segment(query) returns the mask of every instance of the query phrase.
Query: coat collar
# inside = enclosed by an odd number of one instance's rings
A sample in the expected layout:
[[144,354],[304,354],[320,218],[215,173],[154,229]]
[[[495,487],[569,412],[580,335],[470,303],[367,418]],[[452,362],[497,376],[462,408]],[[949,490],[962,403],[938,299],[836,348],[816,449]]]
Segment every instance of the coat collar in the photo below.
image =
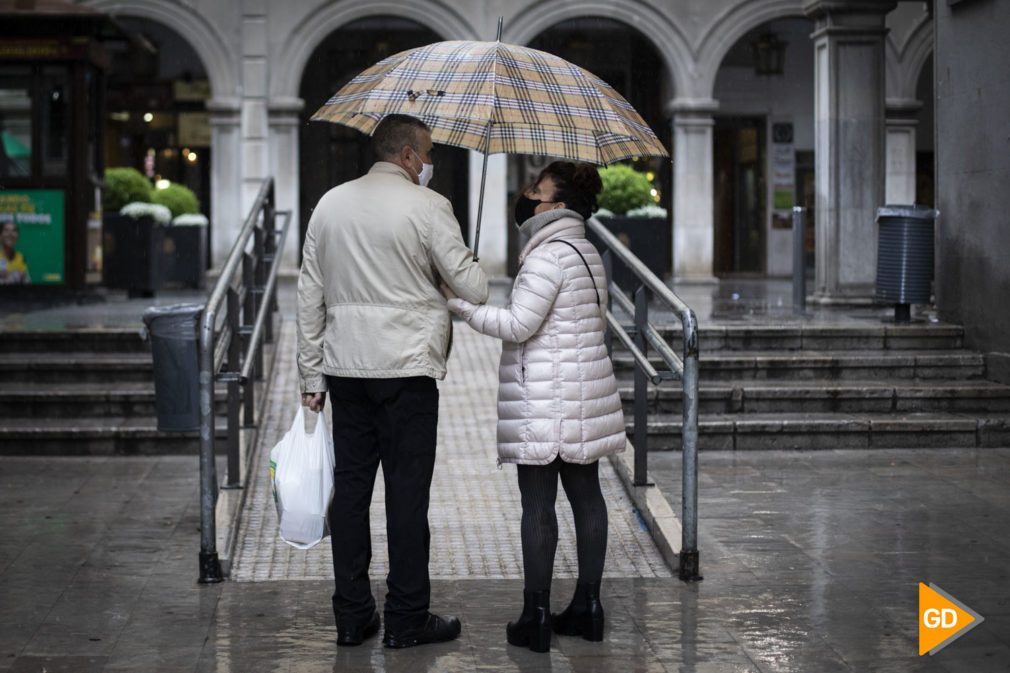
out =
[[582,217],[576,212],[565,209],[554,209],[529,218],[519,230],[532,236],[519,255],[519,264],[521,265],[530,252],[544,242],[556,237],[585,238],[585,223]]
[[406,170],[394,163],[385,161],[376,161],[370,169],[368,174],[384,174],[399,175],[412,184],[414,184],[413,180]]

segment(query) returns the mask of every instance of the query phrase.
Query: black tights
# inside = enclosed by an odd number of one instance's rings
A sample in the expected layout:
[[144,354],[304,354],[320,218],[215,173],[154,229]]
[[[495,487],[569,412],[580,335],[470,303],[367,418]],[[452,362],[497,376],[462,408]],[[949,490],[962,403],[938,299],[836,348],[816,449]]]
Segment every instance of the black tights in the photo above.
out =
[[555,506],[559,474],[573,511],[576,534],[579,581],[585,583],[598,583],[602,577],[607,541],[607,509],[600,487],[597,462],[584,465],[563,462],[560,457],[547,465],[518,465],[518,482],[521,495],[522,509],[521,534],[526,591],[542,591],[550,589],[558,537],[558,528]]

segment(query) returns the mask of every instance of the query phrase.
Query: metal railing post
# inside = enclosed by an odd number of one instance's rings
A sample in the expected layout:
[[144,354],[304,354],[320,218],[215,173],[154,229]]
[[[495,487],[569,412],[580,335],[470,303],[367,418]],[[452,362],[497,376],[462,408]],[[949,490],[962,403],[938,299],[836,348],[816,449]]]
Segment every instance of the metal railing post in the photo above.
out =
[[[645,371],[636,363],[634,370],[634,476],[633,483],[637,486],[643,486],[648,484],[647,470],[648,430],[647,403],[646,399],[648,382]],[[648,323],[648,292],[644,286],[640,286],[635,293],[635,344],[643,355],[647,357],[647,347],[645,335]]]
[[[699,337],[695,313],[611,232],[598,220],[590,218],[586,225],[601,241],[603,263],[608,275],[608,291],[607,331],[608,349],[615,336],[633,357],[635,384],[634,402],[635,426],[633,441],[635,449],[632,486],[647,484],[647,418],[646,381],[658,384],[665,379],[680,379],[683,387],[682,449],[683,453],[682,484],[682,545],[679,557],[679,578],[686,581],[701,581],[699,552],[697,546],[697,492],[699,385]],[[679,319],[683,328],[683,356],[678,356],[657,329],[648,322],[648,299],[652,297],[672,309]],[[626,266],[641,281],[633,302],[611,279],[612,265],[615,259]],[[634,316],[634,338],[612,313],[615,303],[625,314]],[[658,372],[645,353],[648,344],[669,370]]]
[[[246,427],[255,427],[255,392],[252,381],[263,376],[263,343],[271,343],[273,332],[271,321],[276,310],[276,289],[278,274],[276,251],[282,247],[291,223],[291,211],[275,211],[273,178],[264,181],[202,312],[199,343],[200,429],[200,509],[201,547],[199,557],[201,583],[219,582],[224,579],[216,541],[216,507],[220,489],[217,478],[215,452],[216,382],[227,383],[228,469],[225,488],[242,488],[239,443],[239,418],[244,401]],[[277,215],[283,215],[283,224],[279,232],[275,231]],[[253,237],[253,253],[245,250]],[[222,316],[225,323],[219,330],[218,324]],[[219,312],[223,306],[226,312],[223,317]]]
[[802,315],[805,311],[806,288],[805,290],[806,278],[805,259],[806,207],[793,207],[793,313]]
[[[612,255],[608,248],[600,255],[603,263],[608,289],[610,286],[613,266]],[[613,333],[608,329],[605,333],[604,339],[608,354],[612,358],[613,350]],[[610,292],[608,292],[607,306],[606,308],[608,313],[612,312],[613,304],[613,298]]]
[[684,581],[697,581],[703,579],[699,572],[699,553],[697,543],[697,482],[698,459],[697,449],[698,431],[699,345],[696,319],[693,311],[688,311],[684,319],[683,388],[684,392],[682,434],[682,547],[680,555],[679,578]]

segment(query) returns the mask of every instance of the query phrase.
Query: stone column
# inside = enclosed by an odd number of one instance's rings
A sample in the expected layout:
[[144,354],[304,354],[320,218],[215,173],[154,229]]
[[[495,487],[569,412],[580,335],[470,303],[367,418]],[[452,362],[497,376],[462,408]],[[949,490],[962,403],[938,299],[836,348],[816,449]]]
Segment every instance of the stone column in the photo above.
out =
[[268,78],[267,56],[268,50],[266,31],[266,0],[242,0],[242,101],[241,118],[242,140],[241,164],[242,170],[242,218],[247,215],[262,184],[262,180],[269,175],[270,167],[269,161],[267,96]]
[[[507,209],[506,154],[493,154],[488,157],[487,171],[479,246],[477,253],[481,266],[490,277],[498,278],[506,276],[507,242],[507,228],[506,213]],[[470,235],[469,246],[473,246],[477,220],[477,212],[481,189],[481,180],[484,156],[481,152],[471,151],[469,163],[470,200]]]
[[916,196],[916,150],[917,114],[923,103],[917,100],[898,100],[888,99],[886,103],[886,156],[885,201],[889,204],[914,204]]
[[300,113],[304,106],[304,101],[299,98],[272,99],[269,104],[270,154],[270,170],[275,179],[275,190],[276,208],[280,211],[288,210],[292,213],[284,248],[281,257],[282,273],[286,271],[293,273],[297,270],[299,259],[299,141],[298,132],[300,121]]
[[241,145],[240,111],[242,102],[236,98],[215,98],[207,101],[212,138],[210,189],[211,193],[211,210],[210,219],[211,239],[209,243],[213,268],[219,270],[225,262],[242,226],[241,179],[236,158],[240,155]]
[[815,62],[816,262],[815,299],[825,303],[871,298],[875,282],[877,234],[874,218],[876,209],[884,201],[885,145],[885,15],[897,5],[894,0],[812,0],[803,9],[817,23],[813,34]]
[[714,122],[713,113],[717,107],[717,101],[675,99],[668,108],[673,112],[673,274],[675,282],[691,282],[714,283],[713,268],[714,234]]

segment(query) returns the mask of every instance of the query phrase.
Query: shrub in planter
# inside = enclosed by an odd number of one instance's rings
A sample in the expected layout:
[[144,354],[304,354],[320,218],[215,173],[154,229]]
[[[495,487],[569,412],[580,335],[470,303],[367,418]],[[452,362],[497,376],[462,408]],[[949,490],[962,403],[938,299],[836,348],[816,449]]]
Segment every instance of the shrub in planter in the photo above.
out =
[[103,194],[103,207],[106,212],[117,212],[124,206],[132,202],[146,202],[150,200],[152,192],[152,187],[150,181],[134,168],[121,167],[107,169],[104,174],[105,186]]
[[127,204],[120,209],[120,214],[124,215],[136,220],[146,217],[150,217],[157,223],[163,225],[168,225],[172,219],[172,213],[166,206],[154,203],[146,202],[133,202]]
[[196,214],[200,212],[199,202],[194,192],[184,185],[173,183],[164,188],[155,190],[150,198],[152,202],[166,206],[171,212],[172,217],[177,217],[184,214]]
[[601,193],[598,198],[599,207],[617,214],[623,214],[630,210],[655,203],[652,193],[652,186],[645,175],[624,164],[616,164],[599,170],[603,185]]

